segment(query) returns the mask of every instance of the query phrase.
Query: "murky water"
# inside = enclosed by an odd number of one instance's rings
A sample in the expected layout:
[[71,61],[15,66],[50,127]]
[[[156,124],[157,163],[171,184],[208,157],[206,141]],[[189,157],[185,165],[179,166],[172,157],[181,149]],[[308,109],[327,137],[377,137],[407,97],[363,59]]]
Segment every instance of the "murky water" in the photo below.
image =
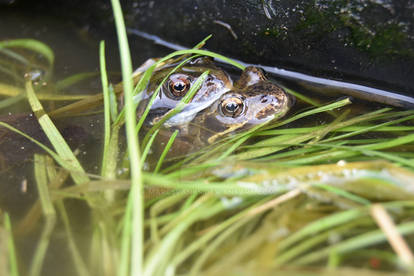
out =
[[[54,87],[58,81],[80,73],[97,73],[95,77],[89,78],[65,89],[64,94],[95,94],[101,92],[101,88],[99,72],[99,39],[105,39],[106,35],[89,33],[87,28],[80,28],[69,22],[63,21],[56,18],[27,13],[22,13],[11,11],[0,11],[0,41],[16,39],[36,39],[48,45],[52,50],[55,56],[54,66],[46,73],[44,68],[45,60],[38,59],[33,52],[18,49],[18,53],[30,60],[30,66],[16,66],[15,77],[0,71],[0,83],[23,88],[24,84],[24,74],[30,72],[37,72],[41,75],[50,74],[49,78],[43,83],[37,84],[51,93],[55,93]],[[19,225],[38,198],[34,179],[33,164],[33,153],[42,152],[37,146],[17,134],[9,133],[2,137],[0,165],[0,209],[10,214],[14,226]],[[56,121],[57,125],[62,127],[63,135],[70,140],[73,148],[78,150],[78,157],[87,172],[94,174],[99,172],[99,161],[101,157],[103,132],[102,127],[103,117],[102,112],[92,116],[75,117]],[[42,275],[75,275],[76,273],[70,259],[66,241],[60,237],[63,233],[62,224],[58,223],[52,237],[46,257]],[[49,146],[47,139],[41,131],[33,116],[19,115],[26,114],[30,109],[25,98],[8,107],[0,109],[0,116],[1,120],[9,123],[28,133],[33,137]],[[26,275],[30,266],[42,226],[42,224],[30,226],[21,233],[17,233],[15,238],[18,251],[21,274]],[[82,240],[90,238],[90,226],[88,209],[83,202],[69,200],[64,202],[71,214],[75,214],[76,220],[71,221],[75,238],[79,245],[84,244]],[[113,41],[106,41],[106,60],[111,82],[116,83],[120,81],[118,50],[116,46],[116,36],[112,36]],[[166,55],[167,50],[160,47],[153,47],[152,43],[144,40],[140,45],[141,51],[132,54],[136,67],[149,57]],[[48,110],[69,102],[55,103],[45,102],[44,107]],[[81,255],[86,255],[89,249],[80,247]],[[1,55],[2,61],[10,62],[5,55]]]

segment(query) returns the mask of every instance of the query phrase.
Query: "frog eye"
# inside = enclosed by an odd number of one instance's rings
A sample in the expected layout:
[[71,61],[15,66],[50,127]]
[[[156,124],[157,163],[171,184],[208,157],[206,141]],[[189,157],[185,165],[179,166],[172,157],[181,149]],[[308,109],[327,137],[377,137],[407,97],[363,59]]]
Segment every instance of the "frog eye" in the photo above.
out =
[[168,87],[169,91],[174,98],[180,98],[184,96],[188,91],[190,87],[190,82],[189,78],[188,78],[183,75],[179,75],[181,76],[171,77],[168,83]]
[[221,113],[225,116],[234,118],[239,116],[243,112],[244,108],[244,103],[243,98],[235,96],[231,96],[226,98],[222,100],[219,106]]

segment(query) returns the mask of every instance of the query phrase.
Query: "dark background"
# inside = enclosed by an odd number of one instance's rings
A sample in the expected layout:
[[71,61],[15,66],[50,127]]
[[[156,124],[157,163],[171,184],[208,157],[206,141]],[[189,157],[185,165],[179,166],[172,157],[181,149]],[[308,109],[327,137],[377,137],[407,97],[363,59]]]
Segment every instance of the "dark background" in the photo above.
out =
[[[278,1],[250,0],[241,1],[231,0],[151,0],[125,0],[121,2],[124,10],[127,26],[159,36],[164,39],[188,47],[192,47],[208,35],[213,34],[206,48],[246,62],[274,66],[328,78],[343,80],[414,95],[414,0],[390,0],[386,1],[352,0],[324,0],[314,1],[282,0]],[[70,1],[58,0],[19,1],[1,0],[1,9],[25,10],[39,15],[50,14],[69,20],[99,37],[115,40],[112,12],[109,0],[89,1],[74,0]],[[136,37],[131,40],[132,53],[139,48],[140,40]],[[227,23],[238,37],[236,39],[227,28],[217,22]]]

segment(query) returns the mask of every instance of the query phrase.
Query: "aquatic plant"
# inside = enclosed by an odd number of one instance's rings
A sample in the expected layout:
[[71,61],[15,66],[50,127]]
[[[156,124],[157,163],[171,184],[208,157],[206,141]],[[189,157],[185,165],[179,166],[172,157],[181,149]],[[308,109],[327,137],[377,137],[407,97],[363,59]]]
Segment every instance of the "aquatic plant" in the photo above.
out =
[[[133,77],[122,15],[118,1],[113,0],[113,5],[121,51],[123,83],[111,89],[106,71],[104,43],[101,43],[100,54],[103,94],[70,98],[61,94],[46,99],[34,86],[30,75],[18,86],[0,84],[0,94],[7,96],[3,103],[18,95],[25,95],[53,149],[49,148],[4,122],[0,124],[38,143],[48,154],[35,154],[33,168],[39,198],[23,220],[10,223],[9,215],[1,213],[0,242],[0,252],[7,252],[8,275],[17,275],[25,270],[31,275],[41,275],[52,237],[62,231],[74,269],[80,275],[218,275],[248,275],[303,272],[318,275],[323,272],[337,274],[364,273],[371,275],[385,271],[405,272],[412,269],[413,259],[410,249],[414,231],[414,195],[413,110],[401,110],[390,107],[366,107],[361,113],[349,98],[322,103],[311,96],[289,89],[304,105],[287,117],[228,137],[174,162],[160,158],[153,171],[144,170],[144,164],[161,124],[155,125],[150,135],[139,142],[137,130],[145,118],[136,121],[134,96],[144,90],[155,67],[165,62],[183,60],[194,55],[208,55],[228,62],[241,69],[241,65],[215,53],[200,49],[205,41],[191,49],[172,53]],[[92,107],[103,106],[105,123],[100,176],[93,176],[85,172],[75,153],[71,151],[50,118],[64,116],[68,112],[81,114]],[[90,213],[89,244],[84,246],[85,239],[72,232],[78,215],[67,210],[69,198],[85,203]],[[39,224],[43,226],[30,264],[18,263],[19,249],[13,243]],[[28,41],[22,46],[43,56],[53,65],[53,56],[46,46],[36,47],[40,42]],[[43,108],[40,100],[58,100],[60,96],[73,102],[50,111]],[[62,89],[94,74],[80,74],[59,82]],[[127,150],[124,157],[119,147],[119,131],[126,129]],[[10,51],[17,44],[10,41],[0,45],[13,58],[18,57]],[[116,99],[123,90],[125,106],[118,112]],[[166,154],[176,137],[174,132],[164,150]],[[75,185],[62,186],[70,177]]]

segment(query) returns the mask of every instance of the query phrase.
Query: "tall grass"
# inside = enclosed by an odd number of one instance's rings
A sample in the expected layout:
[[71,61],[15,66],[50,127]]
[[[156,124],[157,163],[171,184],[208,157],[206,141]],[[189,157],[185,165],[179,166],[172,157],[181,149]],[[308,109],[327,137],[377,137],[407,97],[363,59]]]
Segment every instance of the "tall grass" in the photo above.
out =
[[[368,269],[373,276],[378,271],[411,272],[410,249],[414,235],[414,140],[413,127],[414,111],[366,105],[362,112],[347,98],[324,103],[300,91],[290,91],[306,109],[300,110],[293,108],[288,116],[221,139],[178,160],[169,159],[167,153],[181,136],[173,130],[153,171],[144,170],[144,164],[153,147],[159,147],[156,138],[164,121],[180,111],[198,89],[207,73],[202,74],[188,96],[147,133],[141,142],[137,137],[150,110],[149,106],[141,119],[136,120],[134,96],[144,91],[154,71],[166,64],[178,65],[171,70],[178,70],[193,56],[206,55],[221,59],[243,70],[241,65],[221,55],[200,49],[204,41],[192,49],[174,52],[158,60],[144,72],[133,75],[120,4],[112,0],[122,60],[123,90],[108,83],[104,44],[100,47],[101,77],[104,94],[72,99],[72,103],[49,112],[40,103],[42,92],[27,79],[24,89],[5,84],[4,94],[0,83],[0,94],[8,96],[4,101],[21,94],[9,91],[24,91],[54,150],[48,148],[21,131],[1,121],[1,125],[39,144],[53,160],[37,153],[34,159],[35,181],[39,195],[38,211],[45,219],[30,266],[20,261],[23,248],[15,247],[13,241],[22,237],[9,235],[8,257],[11,276],[27,270],[30,275],[42,275],[47,254],[53,247],[51,237],[61,234],[58,226],[61,222],[65,240],[69,249],[68,258],[79,275],[197,275],[238,274],[253,275],[258,272],[274,274],[297,270],[347,274],[347,267],[353,267],[352,274]],[[93,106],[103,106],[105,120],[102,146],[101,175],[92,177],[85,172],[75,153],[71,151],[48,115],[59,117],[67,111],[82,112]],[[67,207],[70,198],[80,203],[85,202],[90,213],[90,239],[78,236],[72,229],[78,216]],[[20,42],[0,43],[0,48],[24,47],[46,57],[53,64],[53,54],[36,42],[32,45]],[[394,224],[385,233],[374,204],[380,204]],[[26,217],[28,231],[35,231],[33,225],[43,223],[37,218],[35,205]],[[119,132],[126,130],[127,148],[125,158],[120,158]],[[25,223],[6,218],[0,227],[10,231]],[[61,81],[60,90],[94,74],[88,74]],[[408,248],[408,253],[388,246],[395,237]],[[115,97],[123,91],[125,105],[118,114]],[[71,176],[75,185],[62,187],[63,173]],[[84,241],[89,240],[90,255],[80,250]],[[23,62],[24,58],[7,51],[8,56]]]

